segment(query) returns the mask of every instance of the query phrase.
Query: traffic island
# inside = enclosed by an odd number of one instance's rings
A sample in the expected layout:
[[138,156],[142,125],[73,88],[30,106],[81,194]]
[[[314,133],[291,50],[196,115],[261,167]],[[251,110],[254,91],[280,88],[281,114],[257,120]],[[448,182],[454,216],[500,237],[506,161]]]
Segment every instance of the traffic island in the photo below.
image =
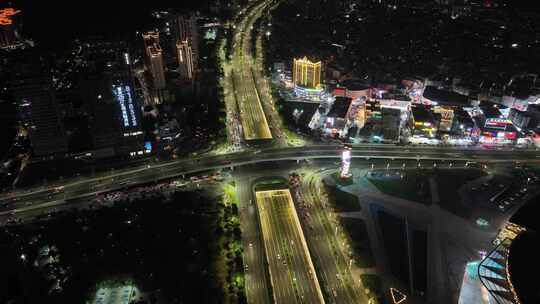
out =
[[347,242],[352,245],[354,261],[358,267],[363,268],[375,267],[375,261],[372,253],[368,234],[365,223],[362,219],[345,217],[340,217],[339,221],[342,227],[346,230],[349,241]]
[[353,177],[342,177],[340,173],[338,172],[336,172],[330,175],[335,184],[341,187],[343,187],[350,186],[354,184],[354,180]]
[[325,190],[328,196],[328,200],[337,212],[358,212],[362,209],[357,196],[341,190],[338,186],[329,185],[325,182]]

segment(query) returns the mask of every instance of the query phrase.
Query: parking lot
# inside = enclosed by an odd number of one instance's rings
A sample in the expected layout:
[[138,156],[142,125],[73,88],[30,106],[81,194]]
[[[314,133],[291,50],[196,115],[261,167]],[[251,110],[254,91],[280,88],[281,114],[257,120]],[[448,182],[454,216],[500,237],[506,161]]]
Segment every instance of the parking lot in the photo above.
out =
[[540,187],[540,175],[536,172],[530,170],[524,169],[512,173],[511,179],[498,176],[496,176],[471,186],[469,190],[471,197],[480,198],[488,204],[490,209],[495,209],[502,213],[506,212],[514,207],[519,205],[537,192]]

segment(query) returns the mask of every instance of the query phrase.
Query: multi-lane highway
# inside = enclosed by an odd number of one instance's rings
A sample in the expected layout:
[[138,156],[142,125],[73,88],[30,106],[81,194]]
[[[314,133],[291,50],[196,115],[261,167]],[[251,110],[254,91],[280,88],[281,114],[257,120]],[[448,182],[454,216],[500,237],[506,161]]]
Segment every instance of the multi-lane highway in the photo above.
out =
[[278,304],[301,303],[325,303],[310,255],[290,193],[288,189],[256,191],[256,200],[264,244],[272,286],[274,302]]
[[262,106],[260,97],[252,73],[253,59],[251,53],[251,32],[255,22],[268,7],[272,1],[263,1],[247,10],[237,25],[233,34],[233,41],[234,51],[230,63],[232,66],[232,80],[234,93],[240,114],[240,118],[243,129],[244,139],[248,141],[255,140],[267,140],[273,138],[269,125]]
[[[30,217],[38,215],[42,212],[48,212],[54,208],[59,209],[78,204],[81,200],[73,199],[141,183],[157,181],[162,179],[219,168],[228,168],[265,162],[285,162],[314,159],[332,159],[334,164],[338,165],[341,154],[341,145],[321,145],[298,148],[273,148],[214,156],[208,156],[149,165],[145,164],[137,167],[109,172],[93,176],[82,176],[75,179],[67,179],[48,186],[24,189],[0,195],[0,220],[13,213],[19,218],[23,215]],[[540,160],[538,152],[533,150],[515,150],[453,149],[424,146],[420,147],[409,146],[404,147],[385,145],[363,145],[354,147],[352,154],[354,163],[368,167],[372,164],[381,168],[388,164],[401,167],[404,163],[407,167],[424,166],[432,166],[436,163],[440,166],[461,163],[468,161],[479,163],[510,163],[518,161],[525,163],[538,163]],[[265,267],[261,267],[262,245],[259,233],[251,233],[259,230],[257,224],[253,222],[254,208],[251,208],[250,223],[242,219],[242,232],[250,231],[244,243],[246,250],[244,258],[249,266],[246,276],[246,291],[249,303],[269,303]],[[350,303],[362,296],[360,292],[347,290],[346,271],[341,259],[324,248],[326,242],[313,242],[308,238],[312,256],[315,261],[322,261],[318,273],[321,277],[321,287],[327,290],[336,290],[334,303]],[[309,221],[314,227],[313,234],[324,233],[325,219],[313,212]],[[301,190],[307,201],[316,205],[320,203],[313,191],[318,187],[313,185]],[[244,193],[240,198],[244,203],[243,207],[248,206],[251,190],[250,185],[239,182],[240,193]]]

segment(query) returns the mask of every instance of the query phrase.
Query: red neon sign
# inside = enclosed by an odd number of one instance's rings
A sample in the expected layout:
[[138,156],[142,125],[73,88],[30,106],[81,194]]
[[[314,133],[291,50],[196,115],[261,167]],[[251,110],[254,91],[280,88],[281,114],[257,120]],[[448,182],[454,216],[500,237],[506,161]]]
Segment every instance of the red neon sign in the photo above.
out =
[[0,25],[10,25],[14,22],[13,21],[11,17],[21,12],[20,10],[16,10],[13,8],[5,8],[0,10]]

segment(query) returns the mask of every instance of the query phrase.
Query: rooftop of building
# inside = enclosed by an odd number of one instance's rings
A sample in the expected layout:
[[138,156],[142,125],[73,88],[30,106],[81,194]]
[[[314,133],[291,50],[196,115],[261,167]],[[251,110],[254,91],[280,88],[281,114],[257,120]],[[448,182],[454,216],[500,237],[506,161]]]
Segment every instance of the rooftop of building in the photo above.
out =
[[388,92],[382,94],[382,99],[387,99],[403,101],[409,101],[412,99],[407,95],[402,94],[400,93]]
[[453,92],[439,89],[433,86],[426,86],[424,92],[423,97],[435,102],[441,105],[456,106],[465,106],[469,104],[468,96],[463,95]]
[[503,104],[491,102],[492,101],[482,101],[480,105],[481,109],[483,107],[492,107],[503,110],[509,108]]
[[431,111],[427,108],[424,106],[416,105],[411,108],[413,117],[416,122],[433,122],[433,115]]
[[531,109],[530,106],[527,109],[527,111],[521,111],[517,109],[513,108],[511,109],[511,113],[515,113],[513,115],[521,117],[525,117],[536,118],[540,116],[540,112],[539,111],[540,109]]
[[540,263],[537,257],[538,256],[537,246],[540,239],[538,233],[540,230],[540,223],[537,219],[540,209],[540,204],[538,204],[540,197],[538,195],[516,212],[510,221],[527,229],[527,231],[516,238],[512,243],[508,260],[509,269],[512,283],[519,298],[522,303],[540,303],[540,295],[538,292],[538,284],[535,280],[531,280],[531,274],[535,274],[540,272]]
[[517,132],[517,131],[516,127],[512,124],[509,124],[505,126],[504,130],[496,128],[488,127],[481,127],[482,131],[487,132],[502,132],[500,131],[509,132]]
[[348,89],[346,90],[355,91],[366,90],[372,87],[368,84],[358,79],[348,79],[340,82],[341,87],[344,87]]
[[527,112],[540,112],[540,104],[529,104],[527,108]]
[[162,52],[161,48],[156,44],[153,45],[148,47],[148,50],[151,56],[160,56]]
[[454,110],[454,119],[456,119],[460,124],[467,125],[472,125],[474,124],[473,120],[469,114],[469,113],[464,110],[461,108],[456,108],[458,109]]
[[504,118],[503,114],[501,113],[499,109],[503,108],[501,107],[507,108],[501,105],[484,104],[480,106],[480,107],[486,119],[493,118]]
[[352,101],[352,99],[351,98],[338,96],[337,98],[336,96],[334,103],[333,103],[327,116],[332,117],[345,118],[346,115]]

